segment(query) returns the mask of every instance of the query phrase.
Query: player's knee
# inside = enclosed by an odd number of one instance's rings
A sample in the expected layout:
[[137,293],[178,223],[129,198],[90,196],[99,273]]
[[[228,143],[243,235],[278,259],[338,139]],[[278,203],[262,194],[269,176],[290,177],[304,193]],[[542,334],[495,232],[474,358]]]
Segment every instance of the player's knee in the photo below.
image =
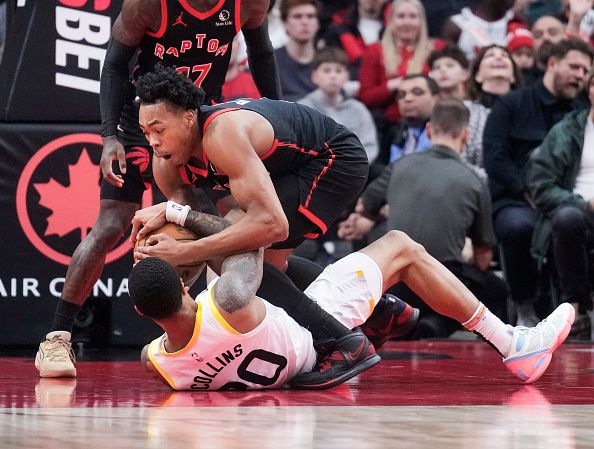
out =
[[426,252],[425,248],[420,244],[411,239],[406,233],[396,230],[389,230],[384,237],[389,241],[390,247],[396,248],[400,256],[412,260],[422,257]]

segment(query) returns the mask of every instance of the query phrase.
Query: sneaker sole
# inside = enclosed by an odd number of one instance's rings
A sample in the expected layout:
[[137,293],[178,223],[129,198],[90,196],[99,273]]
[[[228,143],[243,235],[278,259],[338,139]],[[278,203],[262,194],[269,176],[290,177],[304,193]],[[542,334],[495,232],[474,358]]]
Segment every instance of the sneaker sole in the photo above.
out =
[[75,368],[74,369],[52,370],[40,370],[40,377],[45,378],[72,378],[77,377],[77,372]]
[[[570,304],[568,308],[570,311],[564,327],[558,337],[555,343],[547,350],[539,354],[536,354],[530,357],[542,357],[540,361],[537,364],[537,368],[531,376],[528,376],[519,369],[514,368],[514,364],[519,360],[515,359],[510,362],[504,362],[511,371],[524,381],[525,384],[529,384],[534,382],[542,376],[548,367],[552,359],[552,354],[565,340],[569,334],[571,327],[575,318],[575,310]],[[524,360],[529,357],[525,357],[521,360]]]
[[311,390],[328,389],[339,385],[347,381],[361,373],[372,367],[381,361],[381,357],[377,354],[374,354],[362,360],[362,361],[340,376],[322,384],[305,384],[291,383],[291,387],[298,389]]

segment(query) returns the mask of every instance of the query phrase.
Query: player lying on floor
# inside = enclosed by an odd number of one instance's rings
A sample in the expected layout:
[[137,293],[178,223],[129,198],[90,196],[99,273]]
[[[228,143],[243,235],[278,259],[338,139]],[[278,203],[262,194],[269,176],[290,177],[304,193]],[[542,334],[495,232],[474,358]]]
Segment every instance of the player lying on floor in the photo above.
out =
[[[211,261],[211,266],[220,275],[194,300],[180,281],[174,267],[157,258],[145,259],[136,264],[129,276],[129,291],[136,310],[154,320],[166,333],[143,348],[142,359],[147,369],[157,374],[175,390],[216,390],[278,388],[296,379],[294,386],[307,382],[307,376],[316,362],[317,355],[310,332],[301,327],[282,310],[255,295],[262,277],[262,250],[228,256],[218,263]],[[306,293],[350,329],[362,325],[372,313],[376,301],[386,289],[400,281],[405,283],[435,311],[458,321],[468,329],[481,335],[502,355],[504,364],[525,383],[531,383],[542,375],[550,363],[552,354],[567,336],[575,315],[574,308],[568,303],[563,303],[534,328],[516,327],[505,324],[488,310],[458,279],[419,245],[402,232],[391,231],[377,241],[327,267],[319,277],[307,288]],[[183,225],[200,235],[198,212],[190,211]],[[380,359],[376,352],[370,352],[369,357]]]

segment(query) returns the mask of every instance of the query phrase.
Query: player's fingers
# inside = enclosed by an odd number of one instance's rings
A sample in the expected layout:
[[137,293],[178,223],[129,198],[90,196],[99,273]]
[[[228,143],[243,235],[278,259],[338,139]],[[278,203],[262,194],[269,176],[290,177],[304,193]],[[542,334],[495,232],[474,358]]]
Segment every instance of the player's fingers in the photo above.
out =
[[132,230],[129,238],[130,242],[133,246],[137,243],[135,242],[143,238],[142,232],[141,234],[142,228],[142,224],[134,218],[132,221]]
[[116,153],[116,154],[118,161],[120,170],[122,174],[126,174],[126,164],[125,151],[123,147],[119,147]]

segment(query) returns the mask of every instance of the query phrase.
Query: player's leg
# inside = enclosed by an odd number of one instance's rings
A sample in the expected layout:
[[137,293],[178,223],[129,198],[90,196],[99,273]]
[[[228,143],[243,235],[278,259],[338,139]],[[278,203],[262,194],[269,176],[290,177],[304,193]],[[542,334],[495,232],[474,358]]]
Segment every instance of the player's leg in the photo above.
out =
[[400,281],[405,283],[435,311],[458,321],[468,329],[479,334],[502,354],[506,366],[519,377],[527,383],[537,380],[545,371],[556,348],[564,341],[568,334],[575,315],[573,307],[567,303],[561,304],[553,313],[534,328],[514,327],[505,324],[488,310],[457,278],[435,259],[428,254],[423,247],[415,242],[402,232],[390,231],[385,236],[360,251],[375,260],[383,274],[383,290]]
[[[62,293],[56,309],[51,330],[41,343],[35,359],[35,365],[38,369],[41,377],[76,377],[75,359],[70,340],[75,318],[102,272],[107,255],[116,245],[130,224],[135,212],[139,209],[145,185],[143,176],[146,172],[151,173],[149,164],[140,165],[128,160],[127,172],[124,176],[124,187],[118,188],[102,181],[99,215],[91,231],[77,247],[68,268]],[[126,152],[144,150],[143,154],[150,158],[150,152],[143,147],[126,147]]]

